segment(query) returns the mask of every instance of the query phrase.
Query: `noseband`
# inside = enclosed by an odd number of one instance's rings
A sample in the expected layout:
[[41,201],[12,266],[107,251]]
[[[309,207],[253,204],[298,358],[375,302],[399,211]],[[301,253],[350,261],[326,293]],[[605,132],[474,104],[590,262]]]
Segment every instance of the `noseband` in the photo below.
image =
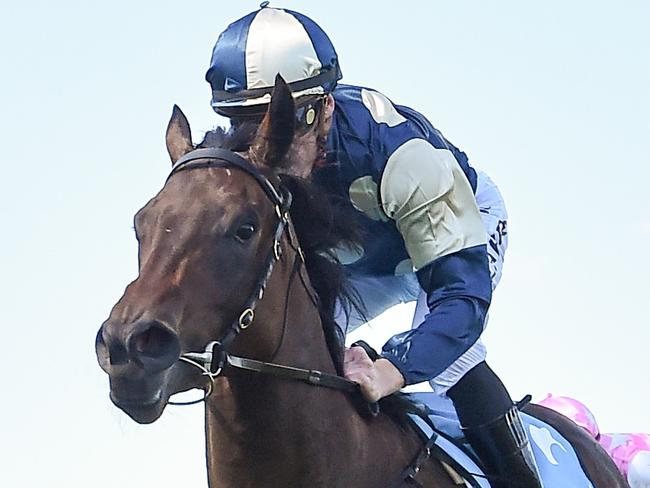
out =
[[289,213],[292,200],[292,194],[284,187],[276,188],[267,177],[248,161],[232,151],[220,148],[200,148],[192,151],[181,158],[174,165],[167,180],[180,171],[213,167],[235,167],[253,177],[273,204],[278,221],[274,234],[272,246],[264,266],[261,276],[238,317],[218,340],[209,342],[203,352],[187,352],[182,354],[179,359],[201,370],[203,375],[208,377],[210,382],[203,398],[197,400],[184,402],[167,402],[171,405],[190,405],[205,401],[212,393],[214,381],[222,372],[226,365],[251,371],[303,381],[313,385],[329,387],[350,392],[359,392],[358,384],[341,377],[318,371],[291,367],[230,355],[228,350],[237,335],[248,328],[254,320],[256,307],[262,298],[275,265],[282,257],[281,239],[287,227],[291,246],[296,252],[296,266],[304,265],[304,255],[293,233]]

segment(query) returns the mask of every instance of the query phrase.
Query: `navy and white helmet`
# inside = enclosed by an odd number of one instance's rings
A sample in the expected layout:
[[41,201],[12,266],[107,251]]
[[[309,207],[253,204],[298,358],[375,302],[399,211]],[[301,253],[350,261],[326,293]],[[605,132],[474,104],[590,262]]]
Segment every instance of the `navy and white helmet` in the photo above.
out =
[[253,12],[229,25],[219,37],[213,49],[211,61],[206,77],[212,88],[212,106],[214,110],[225,115],[241,113],[254,113],[265,109],[270,100],[275,78],[278,73],[287,81],[295,97],[326,94],[333,90],[341,75],[337,54],[328,36],[314,21],[299,13],[289,10],[267,7],[268,2],[264,2],[259,10]]

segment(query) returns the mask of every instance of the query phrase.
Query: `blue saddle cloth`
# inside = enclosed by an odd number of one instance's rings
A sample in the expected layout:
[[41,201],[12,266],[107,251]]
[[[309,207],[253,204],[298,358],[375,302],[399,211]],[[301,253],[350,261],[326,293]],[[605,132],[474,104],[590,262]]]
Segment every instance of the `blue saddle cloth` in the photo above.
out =
[[[544,488],[594,488],[582,469],[574,449],[564,437],[551,426],[532,416],[522,413],[522,422],[527,432],[542,479]],[[474,460],[476,455],[465,441],[456,412],[450,400],[430,392],[406,394],[412,400],[426,404],[432,411],[430,417],[433,423],[443,435],[439,436],[435,443],[454,459],[470,473],[479,475],[475,477],[476,484],[482,488],[487,488],[491,486],[485,477],[483,471]],[[413,419],[429,438],[432,433],[431,428],[419,417],[412,415]]]

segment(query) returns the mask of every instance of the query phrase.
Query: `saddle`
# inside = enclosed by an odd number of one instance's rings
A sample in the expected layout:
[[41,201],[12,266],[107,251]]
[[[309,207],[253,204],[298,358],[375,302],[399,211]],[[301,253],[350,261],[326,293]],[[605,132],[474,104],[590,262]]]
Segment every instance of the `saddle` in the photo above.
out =
[[[440,461],[456,484],[476,488],[488,488],[492,486],[479,458],[466,440],[454,407],[450,399],[430,392],[398,393],[380,400],[379,407],[388,413],[409,424],[419,435],[424,445],[414,460],[400,475],[390,488],[404,488],[409,487],[424,488],[417,480],[417,474],[430,457]],[[582,468],[574,449],[566,439],[550,425],[521,411],[522,422],[532,447],[533,453],[545,488],[594,488]],[[352,345],[362,347],[373,361],[377,360],[380,356],[373,348],[363,341],[358,341]],[[530,402],[530,395],[517,404],[519,408]],[[375,414],[379,409],[375,406],[370,410]]]

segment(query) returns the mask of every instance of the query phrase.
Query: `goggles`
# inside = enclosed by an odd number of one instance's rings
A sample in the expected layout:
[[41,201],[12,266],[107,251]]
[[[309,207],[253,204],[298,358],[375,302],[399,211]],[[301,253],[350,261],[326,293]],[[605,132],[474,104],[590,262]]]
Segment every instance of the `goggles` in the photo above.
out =
[[295,129],[297,134],[304,134],[313,128],[317,122],[324,101],[324,97],[319,97],[310,101],[297,107],[296,106],[295,117]]
[[[316,98],[312,97],[297,105],[295,112],[295,131],[296,135],[302,135],[310,131],[317,123],[325,98],[323,95]],[[251,107],[242,107],[227,109],[220,108],[219,110],[215,109],[218,114],[231,119],[234,126],[246,122],[253,122],[260,123],[266,113],[267,105],[262,105]]]

